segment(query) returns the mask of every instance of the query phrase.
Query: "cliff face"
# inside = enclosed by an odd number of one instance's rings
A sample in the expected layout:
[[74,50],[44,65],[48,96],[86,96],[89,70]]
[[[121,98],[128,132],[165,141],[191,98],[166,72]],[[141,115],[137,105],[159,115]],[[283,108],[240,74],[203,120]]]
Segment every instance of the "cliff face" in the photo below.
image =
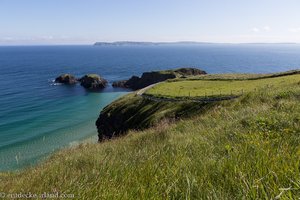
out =
[[178,68],[180,69],[175,69],[174,71],[175,75],[176,73],[182,76],[192,76],[203,75],[208,74],[204,71],[196,68]]
[[125,134],[129,130],[142,130],[158,124],[161,120],[166,119],[170,119],[175,120],[182,117],[191,116],[202,111],[208,104],[201,103],[185,102],[158,102],[150,100],[134,94],[129,94],[117,100],[104,108],[96,122],[96,124],[98,131],[98,137],[100,141]]
[[135,90],[136,90],[149,86],[149,85],[164,81],[170,79],[185,77],[191,76],[202,75],[206,74],[206,72],[199,69],[193,68],[180,68],[180,69],[161,71],[151,72],[147,72],[143,73],[141,77],[133,76],[128,80],[124,80],[115,82],[113,83],[113,87],[120,87],[129,88]]
[[172,79],[177,77],[176,76],[175,74],[162,74],[159,72],[145,72],[141,77],[133,76],[128,80],[118,81],[113,83],[113,87],[118,87],[129,88],[135,90],[137,90],[148,86],[152,84],[164,81],[168,79]]

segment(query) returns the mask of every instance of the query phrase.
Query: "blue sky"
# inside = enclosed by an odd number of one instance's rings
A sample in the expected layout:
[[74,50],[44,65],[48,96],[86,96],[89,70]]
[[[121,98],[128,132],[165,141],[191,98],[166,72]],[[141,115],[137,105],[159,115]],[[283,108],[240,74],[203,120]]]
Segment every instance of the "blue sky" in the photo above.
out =
[[300,42],[300,0],[294,0],[0,0],[0,45],[37,44],[89,44],[98,41],[118,41],[122,40],[141,41],[191,41],[214,42],[231,42],[235,43],[246,42]]

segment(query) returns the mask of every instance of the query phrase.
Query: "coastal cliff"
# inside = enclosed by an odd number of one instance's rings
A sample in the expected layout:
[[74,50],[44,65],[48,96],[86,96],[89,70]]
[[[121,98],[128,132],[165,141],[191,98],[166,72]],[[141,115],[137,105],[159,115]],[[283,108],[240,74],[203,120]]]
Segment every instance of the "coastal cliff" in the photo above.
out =
[[[248,74],[218,75],[195,76],[188,78],[181,78],[174,80],[165,82],[145,88],[125,96],[115,101],[103,109],[98,118],[96,124],[98,131],[99,141],[106,139],[110,139],[124,134],[130,130],[143,130],[147,128],[152,127],[158,124],[164,119],[173,121],[187,117],[191,117],[195,114],[201,113],[211,108],[220,102],[226,100],[232,100],[242,96],[251,91],[255,92],[259,90],[263,91],[275,87],[287,87],[292,83],[299,83],[299,70],[286,72],[261,75]],[[189,70],[181,72],[185,74],[189,73],[193,74],[195,73]],[[148,73],[144,73],[143,76],[148,76]]]
[[129,94],[117,100],[106,107],[102,111],[97,119],[96,124],[98,131],[98,137],[100,142],[104,139],[108,139],[125,134],[129,130],[143,130],[150,127],[154,126],[158,124],[163,120],[169,120],[173,121],[184,117],[191,116],[204,110],[207,104],[203,103],[189,102],[162,102],[154,101],[140,96],[135,94]]
[[150,85],[170,79],[181,78],[193,76],[203,75],[208,74],[204,71],[196,68],[181,68],[173,70],[158,71],[148,72],[144,72],[141,77],[133,76],[128,80],[125,80],[117,81],[113,83],[113,87],[118,87],[129,88],[135,90],[141,89]]

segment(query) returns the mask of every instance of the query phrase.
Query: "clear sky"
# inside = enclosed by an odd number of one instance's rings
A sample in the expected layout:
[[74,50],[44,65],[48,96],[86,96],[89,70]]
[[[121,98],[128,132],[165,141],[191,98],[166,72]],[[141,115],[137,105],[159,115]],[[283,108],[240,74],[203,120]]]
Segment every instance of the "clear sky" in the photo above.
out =
[[89,44],[98,41],[121,41],[125,40],[136,41],[190,41],[213,42],[231,42],[235,43],[246,42],[300,42],[300,0],[0,0],[0,45],[49,44]]

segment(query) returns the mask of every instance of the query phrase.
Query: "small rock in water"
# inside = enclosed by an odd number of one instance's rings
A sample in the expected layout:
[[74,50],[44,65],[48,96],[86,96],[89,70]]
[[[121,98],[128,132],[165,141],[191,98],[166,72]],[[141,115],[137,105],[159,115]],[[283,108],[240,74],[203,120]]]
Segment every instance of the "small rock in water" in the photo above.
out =
[[70,84],[75,84],[77,83],[77,79],[75,78],[76,77],[70,74],[63,74],[61,75],[55,79],[55,83]]
[[88,74],[79,79],[81,86],[82,86],[87,89],[93,90],[102,89],[106,87],[108,82],[100,76],[96,74]]

